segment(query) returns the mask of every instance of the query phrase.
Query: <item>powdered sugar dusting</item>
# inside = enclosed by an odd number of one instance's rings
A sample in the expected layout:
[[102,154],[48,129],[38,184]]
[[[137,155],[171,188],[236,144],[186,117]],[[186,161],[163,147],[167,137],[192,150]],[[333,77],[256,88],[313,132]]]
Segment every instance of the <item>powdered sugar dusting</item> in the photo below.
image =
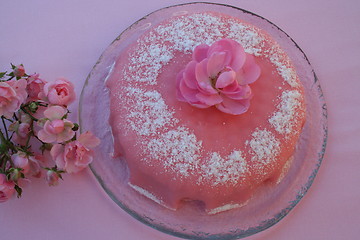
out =
[[274,44],[271,49],[268,55],[267,56],[273,64],[277,67],[277,71],[280,75],[285,81],[287,83],[292,87],[299,87],[299,83],[297,77],[297,75],[291,63],[289,58],[287,57],[285,53],[280,47],[278,44]]
[[[142,40],[138,40],[138,45],[136,50],[131,53],[130,58],[130,65],[127,70],[124,74],[129,81],[139,82],[143,82],[152,85],[156,85],[156,77],[159,73],[162,67],[172,59],[173,57],[172,51],[166,46],[161,44],[151,44],[156,38],[155,33],[151,33]],[[146,70],[144,69],[146,66]]]
[[215,152],[210,155],[210,158],[206,165],[201,166],[205,174],[203,177],[206,179],[211,179],[212,183],[214,186],[222,183],[226,183],[231,185],[235,185],[239,180],[243,174],[247,171],[247,167],[246,162],[242,155],[242,151],[238,151],[234,150],[230,155],[225,158],[221,157],[220,154]]
[[277,107],[278,111],[273,114],[269,120],[270,123],[275,129],[278,133],[288,135],[292,133],[294,124],[294,119],[303,115],[305,113],[299,110],[303,97],[301,93],[297,90],[290,90],[288,91],[284,91],[281,96],[281,101]]
[[151,135],[156,134],[159,129],[164,127],[172,122],[173,123],[177,121],[173,119],[173,111],[171,111],[165,103],[160,93],[156,90],[146,91],[142,89],[138,88],[130,87],[125,88],[126,94],[128,96],[127,100],[127,104],[134,107],[127,109],[129,113],[126,120],[130,128],[135,131],[141,136],[145,135],[147,136]]
[[252,138],[249,143],[252,151],[253,155],[251,159],[253,162],[259,163],[262,165],[268,164],[273,162],[280,152],[280,143],[271,132],[265,129],[263,130],[258,130],[254,132],[253,131]]
[[154,31],[159,34],[159,36],[163,38],[164,42],[169,42],[172,44],[171,48],[176,51],[188,52],[192,51],[194,47],[202,43],[210,44],[219,39],[223,37],[222,33],[225,29],[225,23],[218,17],[212,15],[206,14],[197,14],[190,16],[183,16],[174,20],[170,24],[158,26]]
[[[197,141],[196,136],[184,127],[179,127],[174,130],[170,130],[156,138],[150,140],[148,144],[148,148],[145,150],[150,153],[150,157],[156,159],[161,159],[165,158],[164,164],[165,170],[170,170],[175,172],[183,176],[188,176],[191,171],[195,170],[199,162],[199,153],[201,146],[201,142]],[[148,162],[150,160],[145,158]]]
[[228,38],[232,39],[238,42],[242,45],[246,53],[252,54],[256,56],[261,56],[262,52],[262,48],[264,44],[264,40],[255,28],[250,26],[235,22],[236,21],[229,21],[230,27],[230,32],[229,30]]

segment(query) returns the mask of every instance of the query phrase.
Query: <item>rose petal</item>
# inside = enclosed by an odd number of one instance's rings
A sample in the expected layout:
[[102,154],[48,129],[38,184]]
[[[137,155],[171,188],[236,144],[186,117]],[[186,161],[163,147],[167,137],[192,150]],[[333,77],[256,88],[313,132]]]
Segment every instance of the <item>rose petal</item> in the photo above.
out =
[[8,98],[14,96],[16,96],[16,92],[8,82],[11,82],[9,81],[7,82],[0,82],[0,96],[5,97],[3,98]]
[[78,141],[84,145],[85,147],[89,148],[93,148],[99,145],[100,144],[100,140],[90,132],[89,131],[85,131],[87,132],[81,134],[78,139]]
[[198,86],[195,73],[196,68],[196,64],[198,64],[194,61],[192,61],[188,63],[184,71],[184,75],[183,76],[185,83],[188,87],[193,89],[197,89]]
[[73,138],[75,134],[75,132],[70,128],[65,128],[61,133],[57,135],[56,140],[59,143],[67,141]]
[[232,48],[232,52],[233,52],[232,56],[233,56],[232,60],[229,65],[235,72],[242,68],[245,62],[246,56],[246,54],[242,46],[238,43],[234,41],[231,42]]
[[16,81],[15,80],[13,87],[14,88],[16,92],[18,97],[22,100],[21,103],[23,103],[25,99],[26,99],[28,95],[26,91],[27,81],[24,79],[20,79]]
[[225,64],[230,67],[236,72],[240,70],[244,63],[246,57],[245,52],[243,48],[240,44],[235,41],[228,39],[221,39],[210,46],[208,53],[209,56],[215,52],[227,52],[228,54]]
[[215,52],[208,58],[207,69],[207,76],[211,77],[209,78],[214,78],[226,67],[225,63],[226,55],[228,55],[224,52]]
[[196,98],[196,94],[200,91],[192,89],[187,86],[183,80],[181,80],[179,85],[179,89],[182,97],[188,102],[193,103],[197,102],[199,100]]
[[196,68],[195,73],[199,88],[203,89],[202,90],[208,94],[214,94],[218,92],[212,87],[210,78],[209,77],[207,73],[207,64],[208,60],[206,59],[196,65]]
[[55,144],[51,149],[50,154],[53,159],[55,162],[58,168],[63,169],[65,168],[64,153],[64,146],[60,144]]
[[220,93],[228,94],[228,93],[230,94],[235,92],[239,89],[238,88],[239,85],[237,81],[233,81],[232,83],[218,91],[222,92]]
[[248,54],[246,56],[246,60],[241,70],[239,71],[238,76],[238,81],[240,85],[250,84],[256,81],[259,77],[261,73],[261,70],[258,64],[256,64],[255,59],[252,55]]
[[[51,134],[47,133],[44,129],[41,129],[38,133],[37,135],[40,140],[47,143],[51,143],[56,141],[56,135]],[[47,123],[49,122],[48,120]],[[45,124],[46,126],[46,123]]]
[[198,93],[196,96],[199,100],[201,102],[209,106],[212,106],[221,103],[223,101],[220,95],[218,94],[206,95],[202,93]]
[[64,121],[59,119],[56,119],[52,121],[51,122],[52,129],[54,134],[58,134],[62,132],[64,129]]
[[233,82],[235,81],[236,74],[235,72],[231,70],[231,71],[224,72],[220,74],[218,78],[215,86],[219,89],[224,88],[228,86]]
[[207,44],[203,44],[196,46],[193,53],[192,57],[195,61],[199,63],[200,62],[206,58],[207,58],[207,54],[209,47]]
[[52,106],[48,108],[44,111],[44,116],[49,119],[51,120],[60,119],[67,113],[67,111],[64,107],[60,106]]
[[[236,100],[247,99],[245,98],[250,99],[252,96],[252,92],[250,87],[248,86],[250,85],[246,85],[244,86],[238,86],[236,87],[238,88],[231,92],[228,92],[224,93],[226,96],[232,99]],[[223,93],[222,90],[221,92]]]
[[191,103],[192,106],[203,109],[211,107],[211,106],[208,105],[204,103],[198,102],[196,103]]
[[225,96],[222,96],[223,100],[223,102],[215,106],[219,109],[219,110],[229,114],[236,115],[242,114],[248,110],[250,104],[250,100],[249,99],[239,100],[234,100],[229,98]]

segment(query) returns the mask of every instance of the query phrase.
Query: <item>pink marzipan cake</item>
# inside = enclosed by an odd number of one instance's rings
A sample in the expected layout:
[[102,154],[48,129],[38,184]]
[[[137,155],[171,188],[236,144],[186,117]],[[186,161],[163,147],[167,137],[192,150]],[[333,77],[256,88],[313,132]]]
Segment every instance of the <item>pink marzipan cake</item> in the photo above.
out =
[[[115,156],[123,156],[127,163],[130,174],[129,185],[138,192],[167,208],[175,210],[190,201],[201,202],[207,214],[214,214],[242,206],[248,202],[260,186],[279,183],[289,168],[294,150],[305,121],[305,109],[303,89],[292,63],[280,46],[264,31],[237,18],[212,12],[175,16],[149,29],[118,58],[106,83],[110,93],[110,123],[114,140]],[[240,44],[246,53],[252,56],[261,70],[260,76],[251,85],[251,99],[250,104],[244,113],[236,115],[221,111],[216,107],[199,108],[179,98],[177,76],[193,58],[194,47],[204,44],[210,45],[221,39],[229,39]]]

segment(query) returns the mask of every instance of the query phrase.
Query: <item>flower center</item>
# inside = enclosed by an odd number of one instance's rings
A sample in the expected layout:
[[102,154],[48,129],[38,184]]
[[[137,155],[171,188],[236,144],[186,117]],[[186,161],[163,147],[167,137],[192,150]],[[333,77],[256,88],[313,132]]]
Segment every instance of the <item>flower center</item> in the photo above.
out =
[[62,97],[69,95],[68,94],[68,93],[67,89],[62,87],[58,87],[57,89],[56,87],[57,94]]
[[217,90],[217,89],[221,90],[223,88],[216,88],[216,83],[219,77],[222,73],[231,71],[232,70],[231,67],[225,66],[227,67],[225,67],[219,72],[218,72],[216,76],[212,77],[210,77],[210,82],[212,87]]

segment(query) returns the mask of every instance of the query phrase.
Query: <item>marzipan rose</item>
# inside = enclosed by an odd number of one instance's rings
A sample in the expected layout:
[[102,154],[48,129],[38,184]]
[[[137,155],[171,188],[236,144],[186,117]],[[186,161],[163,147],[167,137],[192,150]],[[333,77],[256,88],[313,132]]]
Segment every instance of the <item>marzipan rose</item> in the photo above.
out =
[[242,114],[248,110],[252,93],[251,89],[249,85],[258,79],[261,71],[253,56],[245,52],[243,48],[238,42],[228,39],[221,39],[210,46],[203,44],[195,47],[191,61],[186,65],[185,69],[180,72],[177,77],[177,96],[180,101],[187,102],[193,106],[200,108],[206,108],[214,106],[223,112],[235,115]]

